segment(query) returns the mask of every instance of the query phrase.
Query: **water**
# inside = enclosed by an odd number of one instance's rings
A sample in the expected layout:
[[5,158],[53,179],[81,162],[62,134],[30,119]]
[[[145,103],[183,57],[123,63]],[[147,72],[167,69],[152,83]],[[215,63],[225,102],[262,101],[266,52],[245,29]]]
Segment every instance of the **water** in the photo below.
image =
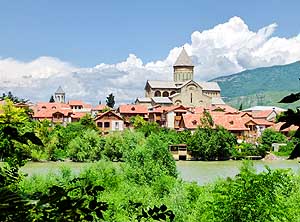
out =
[[[182,178],[186,181],[194,181],[201,185],[203,185],[207,183],[216,181],[218,178],[222,178],[233,177],[240,172],[238,171],[242,165],[242,161],[214,161],[210,162],[198,161],[177,161],[176,165],[179,172]],[[277,160],[269,161],[257,160],[253,161],[255,169],[259,172],[266,170],[265,166],[269,166],[272,169],[285,168],[283,169],[291,168],[295,173],[299,172],[300,168],[300,163],[296,160]]]
[[[179,172],[182,178],[186,181],[195,181],[201,185],[215,181],[219,178],[233,177],[238,173],[240,168],[242,164],[242,161],[214,161],[210,162],[206,161],[177,161],[176,164]],[[36,174],[46,174],[49,172],[58,172],[61,167],[70,167],[75,173],[79,173],[82,169],[94,163],[85,163],[63,162],[48,162],[42,163],[28,162],[21,170],[26,173],[30,176]],[[289,168],[296,172],[300,172],[300,163],[296,160],[276,160],[270,161],[256,160],[258,161],[253,161],[254,165],[258,172],[265,170],[265,165],[269,166],[271,169],[284,168]]]

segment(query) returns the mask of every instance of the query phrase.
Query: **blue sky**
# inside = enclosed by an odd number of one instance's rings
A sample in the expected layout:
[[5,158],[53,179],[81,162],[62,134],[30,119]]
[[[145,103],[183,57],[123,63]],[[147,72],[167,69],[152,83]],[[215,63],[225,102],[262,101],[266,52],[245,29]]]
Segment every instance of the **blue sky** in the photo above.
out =
[[298,35],[300,31],[300,1],[292,0],[274,0],[266,1],[258,0],[244,1],[240,0],[178,1],[161,0],[143,1],[117,1],[113,0],[101,1],[82,1],[42,0],[38,1],[28,0],[24,1],[2,0],[0,4],[0,57],[4,58],[11,57],[23,61],[29,61],[42,56],[52,56],[71,63],[76,66],[86,67],[93,66],[102,62],[112,64],[125,60],[130,53],[135,54],[145,62],[164,59],[172,48],[190,42],[192,32],[206,30],[226,21],[235,15],[242,18],[251,30],[257,31],[261,27],[275,22],[278,26],[274,34],[280,37],[289,37]]
[[144,95],[143,91],[146,80],[172,80],[172,67],[183,45],[195,64],[195,81],[203,81],[259,67],[288,64],[300,60],[300,0],[290,0],[223,0],[214,0],[172,1],[168,0],[136,1],[108,0],[104,1],[34,0],[0,0],[0,93],[11,91],[21,97],[36,101],[47,101],[60,84],[67,94],[67,99],[81,99],[95,104],[100,100],[104,101],[108,93],[114,93],[117,103],[129,103]]

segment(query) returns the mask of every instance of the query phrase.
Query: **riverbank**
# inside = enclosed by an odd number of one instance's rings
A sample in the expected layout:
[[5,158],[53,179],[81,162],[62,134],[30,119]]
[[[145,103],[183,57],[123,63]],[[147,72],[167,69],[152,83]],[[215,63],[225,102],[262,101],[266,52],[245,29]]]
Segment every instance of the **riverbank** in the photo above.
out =
[[[231,160],[229,161],[176,161],[176,166],[181,178],[186,181],[194,181],[201,185],[213,182],[220,178],[233,177],[238,174],[239,170],[242,165],[242,161],[235,161]],[[65,162],[28,162],[25,166],[21,168],[21,171],[25,173],[29,176],[38,175],[45,175],[51,172],[54,173],[59,172],[63,168],[70,168],[74,173],[78,173],[87,167],[92,165],[96,163]],[[265,171],[265,165],[273,169],[277,169],[281,168],[285,169],[290,168],[296,173],[300,171],[300,165],[297,160],[257,160],[253,161],[255,169],[259,172]],[[113,164],[121,164],[116,162]]]

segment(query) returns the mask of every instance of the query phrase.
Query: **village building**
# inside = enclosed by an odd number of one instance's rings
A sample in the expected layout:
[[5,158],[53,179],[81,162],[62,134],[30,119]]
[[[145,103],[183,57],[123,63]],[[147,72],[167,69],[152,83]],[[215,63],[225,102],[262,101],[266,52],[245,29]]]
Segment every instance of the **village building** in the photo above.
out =
[[104,113],[106,111],[110,110],[111,108],[103,104],[100,104],[94,107],[92,107],[91,112],[92,117],[96,117],[99,113]]
[[167,107],[163,106],[152,107],[154,108],[149,109],[149,121],[152,122],[157,122],[160,126],[172,129],[179,130],[180,128],[180,123],[182,119],[184,114],[188,113],[192,113],[190,109],[181,105],[177,106],[172,105],[174,106],[172,106]]
[[191,59],[188,55],[185,49],[183,48],[175,63],[173,67],[173,81],[163,81],[147,80],[145,87],[145,98],[136,98],[136,104],[143,104],[149,107],[157,105],[181,105],[191,107],[195,107],[202,106],[206,107],[213,104],[225,104],[221,98],[221,90],[219,86],[216,82],[196,82],[194,79],[194,66]]
[[148,120],[148,110],[147,106],[143,105],[120,105],[117,111],[123,118],[125,125],[125,127],[131,127],[131,118],[137,116],[141,116],[144,120]]
[[68,123],[72,122],[72,118],[71,116],[73,112],[69,105],[62,103],[57,102],[53,103],[45,102],[38,102],[33,108],[33,117],[32,115],[33,120],[41,121],[44,120],[48,120],[53,123],[58,124],[66,125]]
[[96,125],[103,135],[106,134],[110,133],[108,132],[119,131],[123,131],[124,127],[124,122],[122,117],[118,114],[111,110],[110,110],[103,113],[100,113],[94,120],[96,124]]

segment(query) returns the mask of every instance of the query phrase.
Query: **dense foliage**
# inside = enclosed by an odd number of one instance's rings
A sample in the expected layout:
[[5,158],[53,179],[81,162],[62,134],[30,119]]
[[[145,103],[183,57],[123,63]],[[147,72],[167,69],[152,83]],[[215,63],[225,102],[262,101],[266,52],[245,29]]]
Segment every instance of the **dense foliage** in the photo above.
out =
[[[208,185],[200,186],[195,183],[184,182],[179,178],[175,163],[169,151],[169,145],[187,143],[193,154],[203,160],[219,160],[229,158],[237,149],[236,138],[223,128],[219,127],[215,129],[211,128],[211,121],[203,121],[203,127],[196,130],[194,134],[188,131],[178,132],[158,127],[156,123],[148,123],[139,118],[132,120],[136,131],[127,131],[111,134],[104,137],[100,136],[90,116],[86,116],[78,122],[69,124],[65,127],[51,124],[47,121],[39,122],[31,122],[26,113],[20,109],[16,108],[8,100],[6,105],[2,107],[0,117],[1,135],[0,152],[2,160],[6,162],[0,169],[0,221],[128,221],[295,221],[299,218],[300,178],[288,170],[273,170],[267,169],[261,173],[256,173],[249,162],[245,162],[238,175],[233,178],[223,179]],[[28,177],[19,172],[19,167],[25,164],[30,158],[40,159],[42,157],[52,160],[62,160],[68,158],[74,161],[98,161],[76,173],[63,167],[60,173],[50,173],[46,175],[36,175]],[[262,138],[264,144],[270,144],[272,137]],[[240,144],[240,149],[249,150],[249,144]]]

